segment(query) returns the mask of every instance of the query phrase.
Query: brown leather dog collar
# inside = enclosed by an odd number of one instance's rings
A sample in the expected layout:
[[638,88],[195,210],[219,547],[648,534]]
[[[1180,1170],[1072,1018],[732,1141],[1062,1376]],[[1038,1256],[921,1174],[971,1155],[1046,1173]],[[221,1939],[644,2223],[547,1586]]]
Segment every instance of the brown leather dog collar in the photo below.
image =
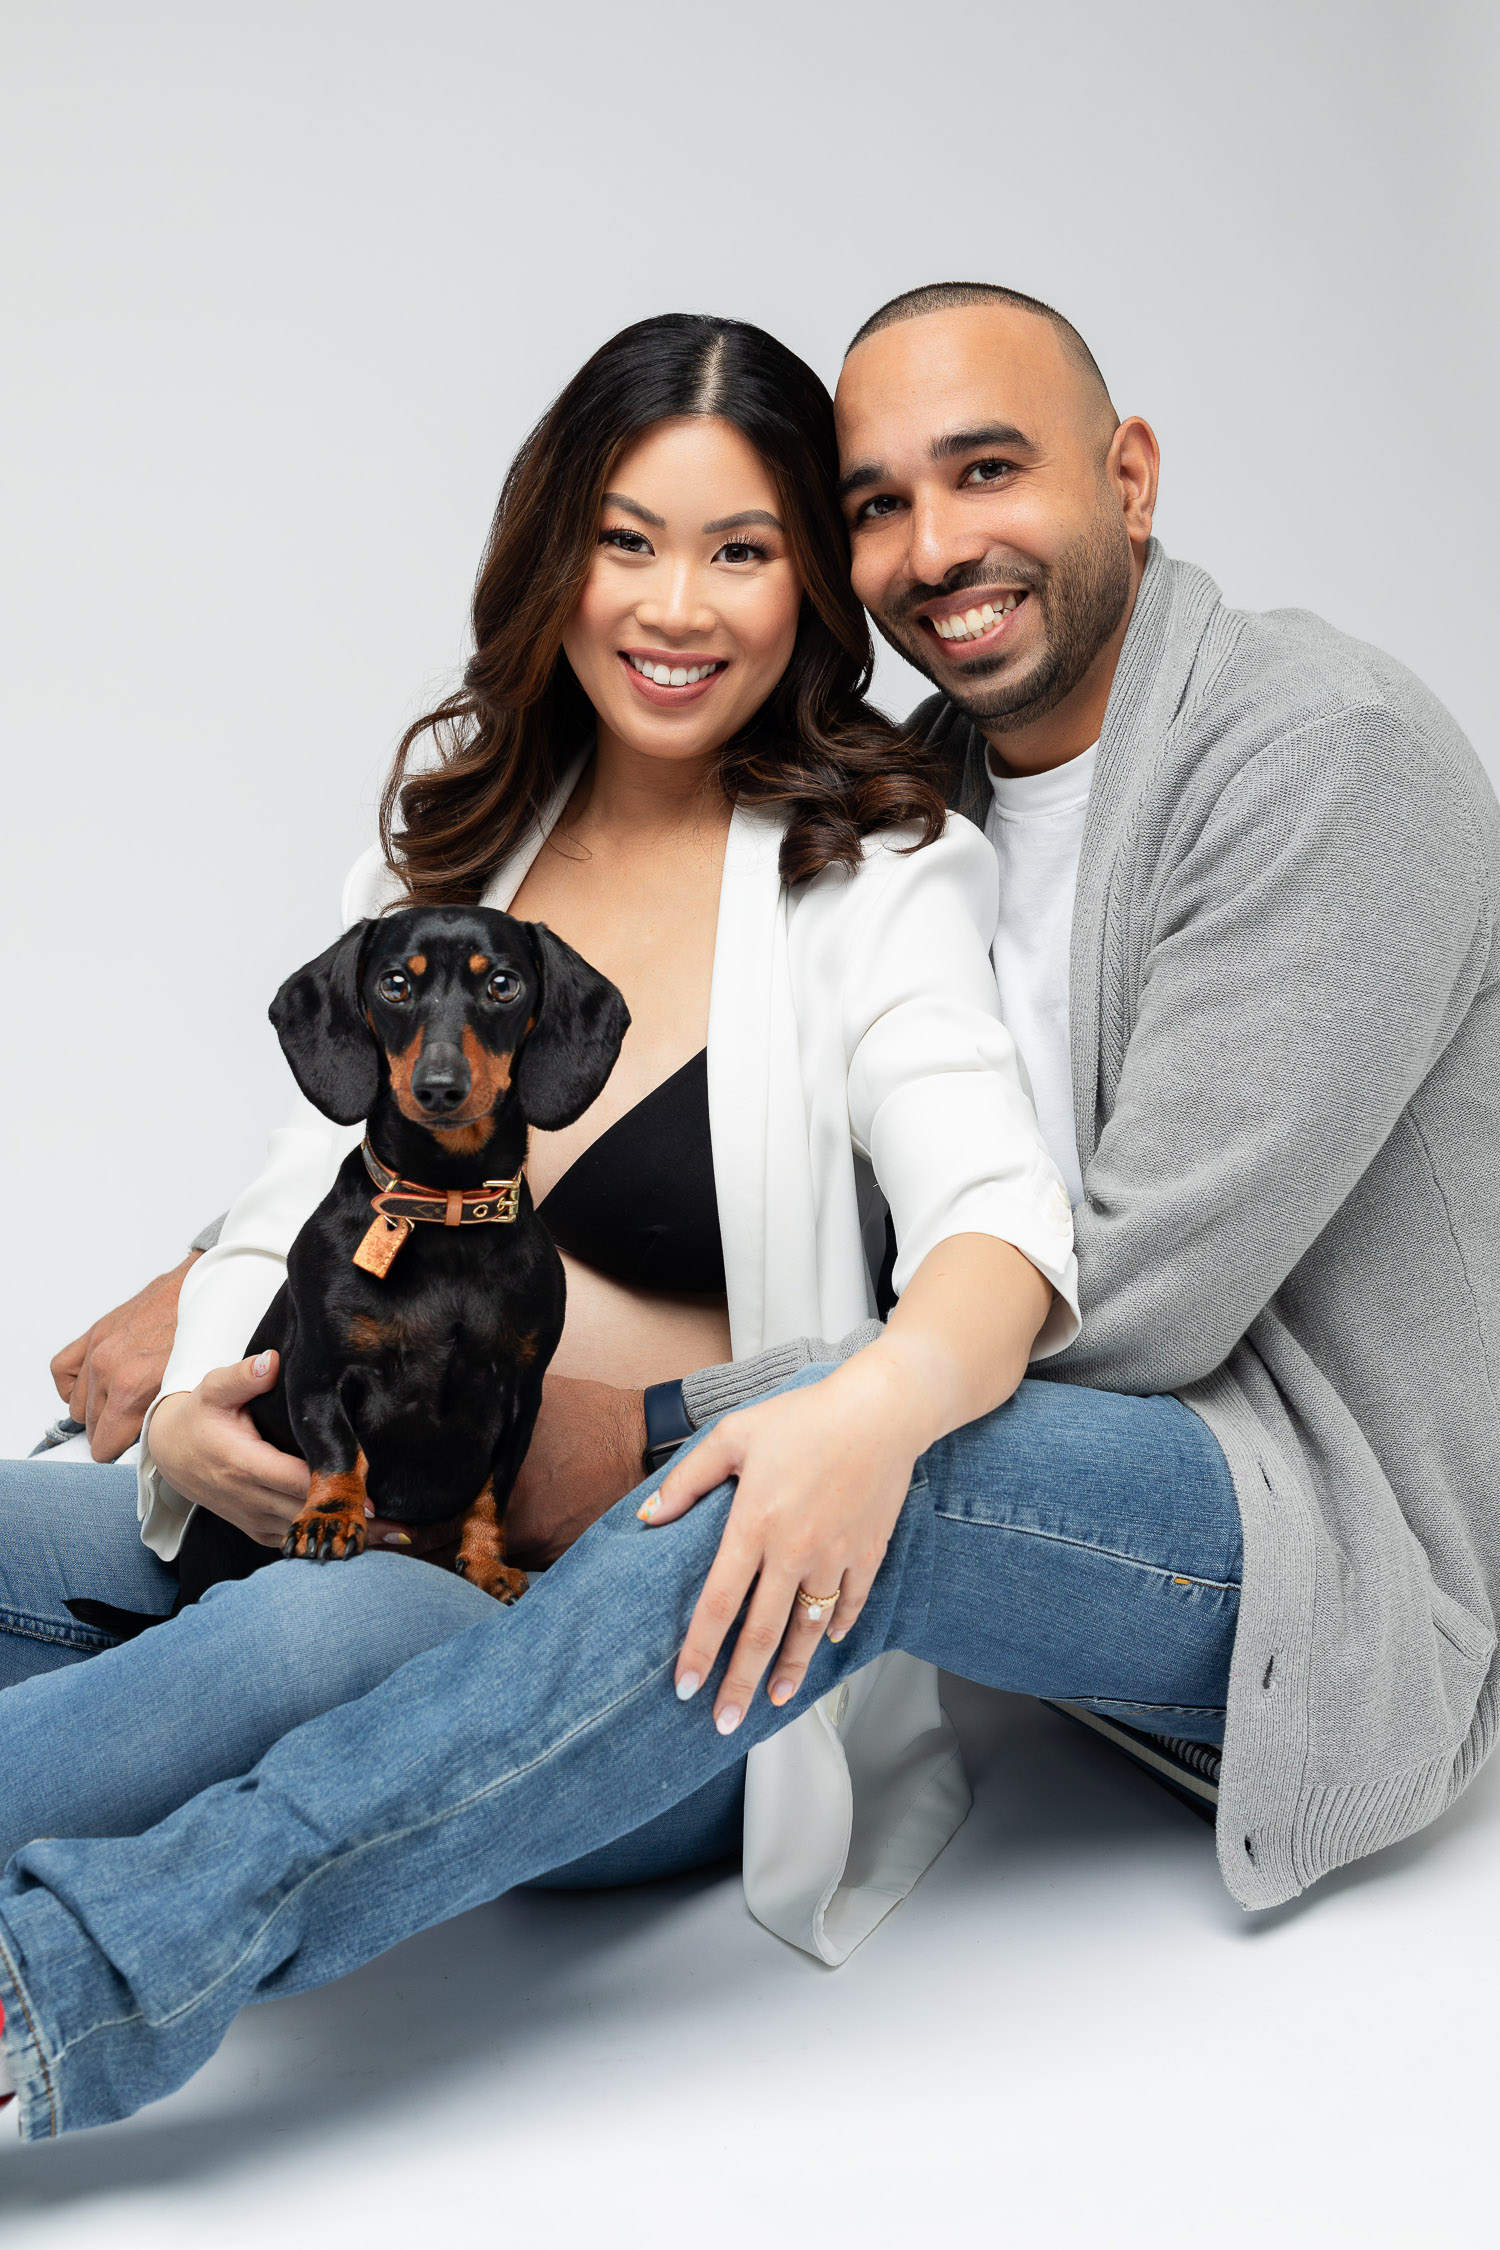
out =
[[384,1278],[414,1223],[430,1223],[453,1227],[480,1224],[509,1224],[518,1218],[522,1172],[507,1180],[484,1181],[477,1189],[435,1189],[401,1177],[378,1160],[366,1137],[361,1152],[365,1167],[378,1192],[370,1200],[375,1219],[352,1256],[354,1265],[378,1278]]

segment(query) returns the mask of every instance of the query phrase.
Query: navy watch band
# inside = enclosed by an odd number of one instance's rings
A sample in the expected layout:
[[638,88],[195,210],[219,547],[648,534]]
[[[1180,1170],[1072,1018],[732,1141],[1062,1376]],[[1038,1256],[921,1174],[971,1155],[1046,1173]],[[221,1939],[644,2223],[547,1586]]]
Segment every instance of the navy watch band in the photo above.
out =
[[680,1379],[647,1386],[643,1394],[646,1443],[642,1458],[643,1468],[648,1475],[661,1468],[682,1443],[694,1434],[694,1426],[687,1414]]

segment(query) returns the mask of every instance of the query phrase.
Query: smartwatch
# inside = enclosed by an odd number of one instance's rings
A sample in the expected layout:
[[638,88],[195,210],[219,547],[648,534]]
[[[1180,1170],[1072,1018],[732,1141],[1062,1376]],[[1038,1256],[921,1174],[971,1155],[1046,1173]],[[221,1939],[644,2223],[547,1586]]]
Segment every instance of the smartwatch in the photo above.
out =
[[687,1414],[680,1379],[647,1386],[643,1394],[646,1441],[642,1457],[642,1468],[648,1476],[663,1467],[683,1442],[694,1435],[694,1426]]

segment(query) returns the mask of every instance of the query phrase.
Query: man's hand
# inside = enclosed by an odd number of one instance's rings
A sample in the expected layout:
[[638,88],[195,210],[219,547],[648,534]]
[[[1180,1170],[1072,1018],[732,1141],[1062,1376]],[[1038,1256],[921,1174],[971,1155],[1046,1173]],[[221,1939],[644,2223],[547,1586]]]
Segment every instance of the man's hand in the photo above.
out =
[[597,1519],[641,1481],[645,1431],[642,1393],[599,1382],[550,1374],[545,1378],[542,1404],[532,1441],[509,1503],[506,1518],[508,1558],[520,1567],[537,1568],[556,1559]]
[[200,1253],[193,1251],[177,1267],[149,1282],[137,1295],[95,1321],[85,1333],[58,1353],[50,1363],[50,1373],[71,1417],[85,1424],[94,1460],[113,1461],[139,1436],[145,1412],[159,1391],[175,1333],[178,1302],[183,1280]]
[[152,1421],[151,1453],[169,1485],[185,1498],[203,1505],[265,1546],[278,1549],[305,1502],[310,1480],[306,1463],[264,1442],[247,1412],[249,1400],[273,1388],[279,1355],[269,1351],[209,1373],[194,1391],[171,1394],[160,1402]]

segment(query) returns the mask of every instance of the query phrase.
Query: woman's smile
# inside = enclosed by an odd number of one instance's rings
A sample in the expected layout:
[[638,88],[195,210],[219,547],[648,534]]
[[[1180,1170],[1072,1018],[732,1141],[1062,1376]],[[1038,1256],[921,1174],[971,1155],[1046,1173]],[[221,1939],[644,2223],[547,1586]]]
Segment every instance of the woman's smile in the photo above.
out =
[[686,658],[683,653],[656,649],[629,648],[618,651],[632,684],[645,700],[660,707],[680,706],[700,700],[728,668],[728,659],[709,657]]

